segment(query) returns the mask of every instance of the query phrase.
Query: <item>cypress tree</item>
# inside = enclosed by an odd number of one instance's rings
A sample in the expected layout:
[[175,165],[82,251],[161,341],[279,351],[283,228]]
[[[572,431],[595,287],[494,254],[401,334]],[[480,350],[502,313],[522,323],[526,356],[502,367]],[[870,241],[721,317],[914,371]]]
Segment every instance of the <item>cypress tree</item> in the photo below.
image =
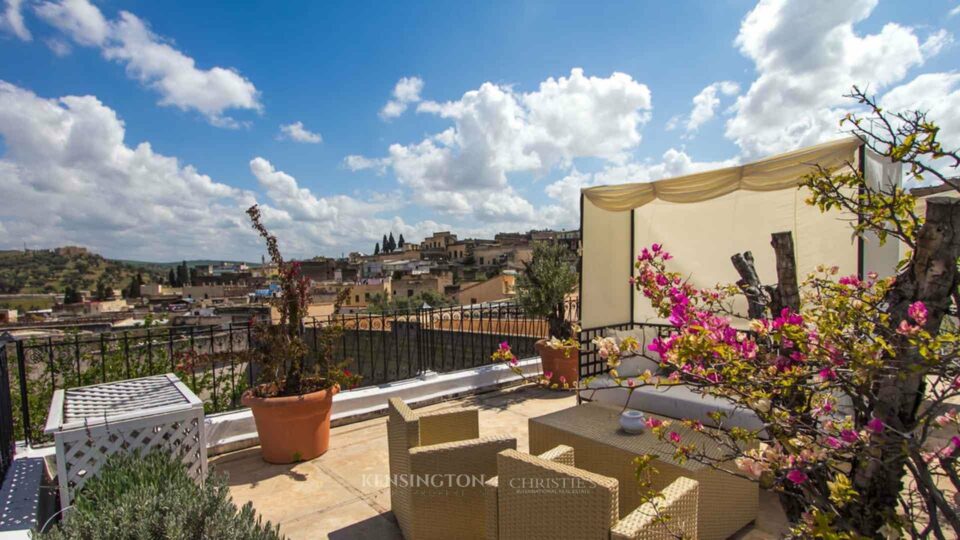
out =
[[405,241],[403,236],[402,233],[399,236],[398,244],[399,248],[403,248],[405,244]]
[[378,243],[376,243],[374,253],[374,255],[378,255],[380,252],[380,244]]
[[396,248],[396,242],[392,233],[392,231],[389,235],[388,242],[388,247],[387,251],[389,252],[393,252]]

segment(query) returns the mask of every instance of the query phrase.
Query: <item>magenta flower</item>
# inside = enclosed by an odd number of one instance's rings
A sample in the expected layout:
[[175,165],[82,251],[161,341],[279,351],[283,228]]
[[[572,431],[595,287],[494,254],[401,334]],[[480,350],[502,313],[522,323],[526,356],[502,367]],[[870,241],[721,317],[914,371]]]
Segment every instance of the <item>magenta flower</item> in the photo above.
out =
[[799,485],[804,483],[809,479],[806,473],[798,469],[794,469],[787,473],[786,478],[796,485]]
[[672,431],[669,434],[669,436],[670,440],[675,443],[680,443],[681,439],[680,435],[676,432]]
[[499,349],[502,351],[508,351],[510,350],[510,346],[508,342],[504,341],[499,344]]
[[823,441],[826,445],[834,449],[840,448],[844,444],[839,440],[833,436],[829,436]]
[[908,314],[918,325],[923,326],[926,324],[928,313],[926,306],[922,301],[918,301],[911,304],[908,309]]
[[858,436],[854,430],[847,429],[842,430],[840,435],[842,440],[848,443],[853,443],[858,440]]
[[828,367],[823,369],[819,372],[819,376],[824,380],[827,381],[836,379],[836,374],[833,369]]
[[655,243],[651,245],[651,249],[653,253],[658,253],[660,252],[662,248],[661,244]]
[[662,421],[656,418],[652,417],[648,417],[644,422],[647,427],[652,429],[658,427],[662,425]]
[[869,430],[876,434],[879,434],[883,432],[885,426],[884,421],[880,419],[875,417],[868,422],[866,426]]
[[552,379],[553,377],[553,373],[550,371],[545,371],[543,374],[543,376],[547,379]]

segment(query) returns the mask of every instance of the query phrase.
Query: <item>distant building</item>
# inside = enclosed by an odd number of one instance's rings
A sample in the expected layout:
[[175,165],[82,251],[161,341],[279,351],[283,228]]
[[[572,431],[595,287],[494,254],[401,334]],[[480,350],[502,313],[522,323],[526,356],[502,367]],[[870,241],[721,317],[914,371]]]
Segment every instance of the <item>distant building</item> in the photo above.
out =
[[0,324],[7,324],[16,323],[18,320],[18,309],[0,309]]
[[430,259],[437,259],[446,257],[447,246],[457,241],[457,236],[447,231],[433,233],[430,237],[424,239],[420,245],[420,250],[422,257]]
[[393,295],[392,280],[388,278],[371,278],[362,280],[358,283],[350,284],[350,292],[343,305],[349,308],[365,308],[378,297],[388,301]]
[[112,299],[114,300],[94,301],[87,303],[85,311],[90,314],[94,314],[115,313],[129,310],[130,308],[125,299]]
[[459,304],[464,305],[483,303],[512,298],[515,294],[515,275],[502,274],[481,282],[461,283],[459,290],[453,295]]
[[392,285],[394,298],[412,297],[427,292],[439,294],[444,294],[447,287],[453,284],[453,275],[449,272],[439,272],[435,273],[416,275],[405,275],[400,279],[394,281]]

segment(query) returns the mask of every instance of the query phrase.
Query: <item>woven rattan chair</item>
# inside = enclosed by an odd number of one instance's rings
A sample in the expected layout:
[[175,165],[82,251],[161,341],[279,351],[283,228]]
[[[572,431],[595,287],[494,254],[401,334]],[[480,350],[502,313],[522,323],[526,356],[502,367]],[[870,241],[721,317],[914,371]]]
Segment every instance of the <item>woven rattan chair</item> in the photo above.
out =
[[479,422],[477,409],[419,414],[412,410],[399,398],[389,399],[388,437],[391,483],[390,492],[392,509],[407,540],[484,538],[485,534],[484,497],[484,481],[497,475],[497,456],[500,451],[516,448],[516,439],[503,436],[479,438]]
[[698,482],[682,476],[670,484],[655,503],[646,503],[618,521],[618,483],[615,479],[574,468],[574,449],[561,445],[537,457],[512,450],[502,451],[498,457],[498,476],[487,481],[485,488],[485,503],[487,510],[487,536],[489,540],[626,539],[649,540],[674,539],[678,533],[687,538],[697,539],[697,510]]

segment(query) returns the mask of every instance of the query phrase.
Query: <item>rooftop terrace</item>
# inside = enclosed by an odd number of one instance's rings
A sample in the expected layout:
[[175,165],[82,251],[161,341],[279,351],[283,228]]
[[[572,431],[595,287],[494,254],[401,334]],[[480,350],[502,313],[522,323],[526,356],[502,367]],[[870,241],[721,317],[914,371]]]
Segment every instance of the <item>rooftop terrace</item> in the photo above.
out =
[[[241,504],[251,501],[264,518],[280,525],[281,531],[293,540],[323,538],[340,539],[401,538],[394,516],[390,511],[386,416],[362,422],[332,428],[330,452],[314,460],[293,465],[270,465],[261,459],[258,447],[219,456],[211,460],[212,469],[228,475],[230,489],[236,503]],[[431,405],[426,410],[437,411],[471,407],[479,409],[480,435],[509,434],[517,439],[518,451],[528,452],[527,419],[576,405],[576,398],[572,393],[552,391],[536,387],[525,386],[481,394]],[[774,494],[761,493],[759,518],[753,526],[741,531],[735,538],[758,540],[779,537],[786,521]]]

